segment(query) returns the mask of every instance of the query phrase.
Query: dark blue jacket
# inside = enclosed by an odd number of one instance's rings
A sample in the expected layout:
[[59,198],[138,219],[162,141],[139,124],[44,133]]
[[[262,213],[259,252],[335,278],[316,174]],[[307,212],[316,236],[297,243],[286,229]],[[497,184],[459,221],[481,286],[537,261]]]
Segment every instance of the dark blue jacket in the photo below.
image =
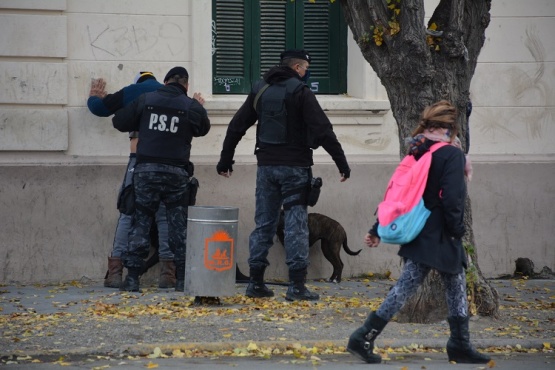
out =
[[95,96],[89,97],[87,104],[90,112],[97,116],[104,117],[108,117],[137,98],[144,93],[155,91],[163,85],[153,78],[150,78],[140,83],[129,85],[114,93],[106,95],[103,99]]

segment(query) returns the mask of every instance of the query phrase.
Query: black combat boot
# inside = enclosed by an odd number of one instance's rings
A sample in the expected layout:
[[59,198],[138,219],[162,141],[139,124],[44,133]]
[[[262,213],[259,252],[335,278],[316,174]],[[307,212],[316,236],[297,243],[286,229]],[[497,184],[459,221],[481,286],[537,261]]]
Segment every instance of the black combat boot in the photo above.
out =
[[265,267],[260,268],[258,267],[255,268],[251,267],[250,270],[250,276],[249,283],[246,290],[246,296],[253,298],[266,298],[273,297],[274,295],[273,291],[268,288],[267,287],[264,282],[264,277]]
[[319,300],[319,294],[310,292],[306,287],[305,283],[307,272],[307,268],[297,270],[290,270],[289,273],[290,283],[288,289],[286,293],[285,299],[289,301],[304,300]]
[[139,279],[140,274],[141,276],[142,269],[138,268],[128,268],[128,273],[125,279],[120,287],[120,291],[140,292]]
[[347,347],[347,351],[364,361],[368,363],[381,363],[381,356],[373,353],[375,339],[382,331],[388,322],[388,321],[382,319],[373,311],[368,317],[363,326],[354,331],[350,336]]
[[451,334],[446,347],[449,360],[458,363],[488,363],[491,359],[490,357],[480,353],[474,349],[470,342],[469,327],[469,317],[455,316],[457,317],[448,317],[448,321],[450,328]]
[[175,291],[182,292],[184,292],[185,269],[185,264],[184,262],[181,264],[176,264],[176,276]]

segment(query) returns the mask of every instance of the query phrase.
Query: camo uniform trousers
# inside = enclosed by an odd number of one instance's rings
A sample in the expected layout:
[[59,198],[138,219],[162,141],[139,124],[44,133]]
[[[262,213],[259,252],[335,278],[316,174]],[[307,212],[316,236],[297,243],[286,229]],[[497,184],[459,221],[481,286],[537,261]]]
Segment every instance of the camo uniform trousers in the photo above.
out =
[[[133,216],[120,213],[113,243],[112,257],[121,257],[127,248],[129,234],[132,224]],[[158,231],[159,248],[158,252],[161,259],[173,259],[173,253],[170,251],[168,243],[168,230],[165,206],[161,203],[155,217],[157,225]],[[120,192],[126,187],[132,183],[135,164],[136,164],[136,156],[133,152],[129,158],[126,174],[121,187]]]
[[149,238],[149,230],[155,214],[159,207],[161,202],[165,204],[168,226],[168,242],[170,249],[174,255],[174,261],[178,270],[184,271],[185,262],[187,229],[188,183],[190,179],[186,169],[170,165],[151,163],[141,163],[136,165],[133,178],[135,194],[135,212],[133,216],[133,224],[129,236],[129,242],[127,250],[123,255],[123,261],[126,268],[144,269],[144,259],[148,257],[150,245]]
[[[417,290],[424,280],[431,268],[422,264],[413,261],[409,259],[406,259],[400,276],[396,284],[389,292],[385,299],[376,312],[377,315],[384,320],[390,321],[394,314],[398,312],[405,303]],[[453,317],[457,316],[465,318],[468,314],[468,305],[466,295],[466,281],[465,270],[458,274],[452,274],[440,272],[445,288],[447,304],[449,312],[449,316]]]
[[[267,257],[270,249],[273,245],[279,219],[279,215],[282,204],[293,202],[301,198],[301,193],[292,194],[296,189],[300,189],[306,186],[309,180],[309,167],[275,166],[258,166],[257,174],[255,200],[256,201],[255,222],[256,226],[249,239],[249,249],[250,255],[248,261],[250,268],[263,268],[269,265]],[[286,264],[290,270],[299,270],[308,267],[309,243],[307,204],[298,204],[285,211],[284,241],[286,254]]]

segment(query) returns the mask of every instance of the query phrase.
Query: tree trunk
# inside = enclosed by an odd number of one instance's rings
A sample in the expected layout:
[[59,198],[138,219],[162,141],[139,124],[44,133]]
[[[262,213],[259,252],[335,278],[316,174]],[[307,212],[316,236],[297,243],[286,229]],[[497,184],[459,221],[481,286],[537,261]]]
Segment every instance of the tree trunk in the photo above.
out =
[[[401,157],[406,154],[405,141],[417,125],[423,108],[445,98],[459,109],[458,123],[461,129],[460,138],[465,149],[467,145],[465,138],[468,131],[468,121],[465,113],[469,98],[469,87],[485,37],[485,30],[489,24],[491,0],[441,0],[426,27],[423,0],[365,0],[340,0],[346,20],[364,57],[378,75],[387,92],[393,115],[397,122]],[[413,322],[428,322],[444,319],[446,311],[444,294],[437,294],[439,290],[444,291],[438,275],[434,272],[427,279],[416,295],[400,312]],[[479,314],[496,316],[498,307],[498,294],[483,277],[477,261],[475,248],[471,247],[469,256],[472,266],[467,272],[472,310],[475,306]],[[475,246],[472,228],[472,211],[468,197],[465,215],[465,223],[468,232],[464,239],[465,245]]]

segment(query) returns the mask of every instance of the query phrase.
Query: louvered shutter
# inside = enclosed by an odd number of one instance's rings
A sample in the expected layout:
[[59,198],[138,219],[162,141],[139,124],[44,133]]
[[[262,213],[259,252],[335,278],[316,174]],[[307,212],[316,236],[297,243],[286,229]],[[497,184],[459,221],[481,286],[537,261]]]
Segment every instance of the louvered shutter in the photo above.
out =
[[297,33],[299,47],[308,50],[313,60],[310,65],[311,76],[309,80],[309,86],[315,93],[336,94],[346,92],[346,28],[339,2],[321,1],[310,3],[304,0],[302,8],[297,10],[297,29],[302,31]]
[[250,36],[250,31],[252,22],[251,9],[245,6],[245,0],[213,1],[212,49],[213,57],[213,93],[249,93],[251,84],[250,69],[250,62],[252,50],[252,40]]
[[[262,75],[269,69],[279,63],[280,57],[280,53],[287,48],[288,41],[287,38],[292,33],[287,31],[289,25],[289,28],[295,27],[292,21],[294,14],[294,9],[289,1],[260,0],[260,16],[259,31],[260,37],[259,60],[259,69],[258,78]],[[289,44],[294,41],[289,39]]]
[[317,94],[337,94],[346,92],[346,79],[347,49],[346,45],[347,27],[338,1],[333,3],[324,0],[311,3],[307,0],[213,0],[213,93],[245,94],[250,92],[251,86],[258,79],[270,68],[278,64],[280,53],[286,49],[301,48],[308,50],[313,58],[310,68],[312,74],[308,84]]

